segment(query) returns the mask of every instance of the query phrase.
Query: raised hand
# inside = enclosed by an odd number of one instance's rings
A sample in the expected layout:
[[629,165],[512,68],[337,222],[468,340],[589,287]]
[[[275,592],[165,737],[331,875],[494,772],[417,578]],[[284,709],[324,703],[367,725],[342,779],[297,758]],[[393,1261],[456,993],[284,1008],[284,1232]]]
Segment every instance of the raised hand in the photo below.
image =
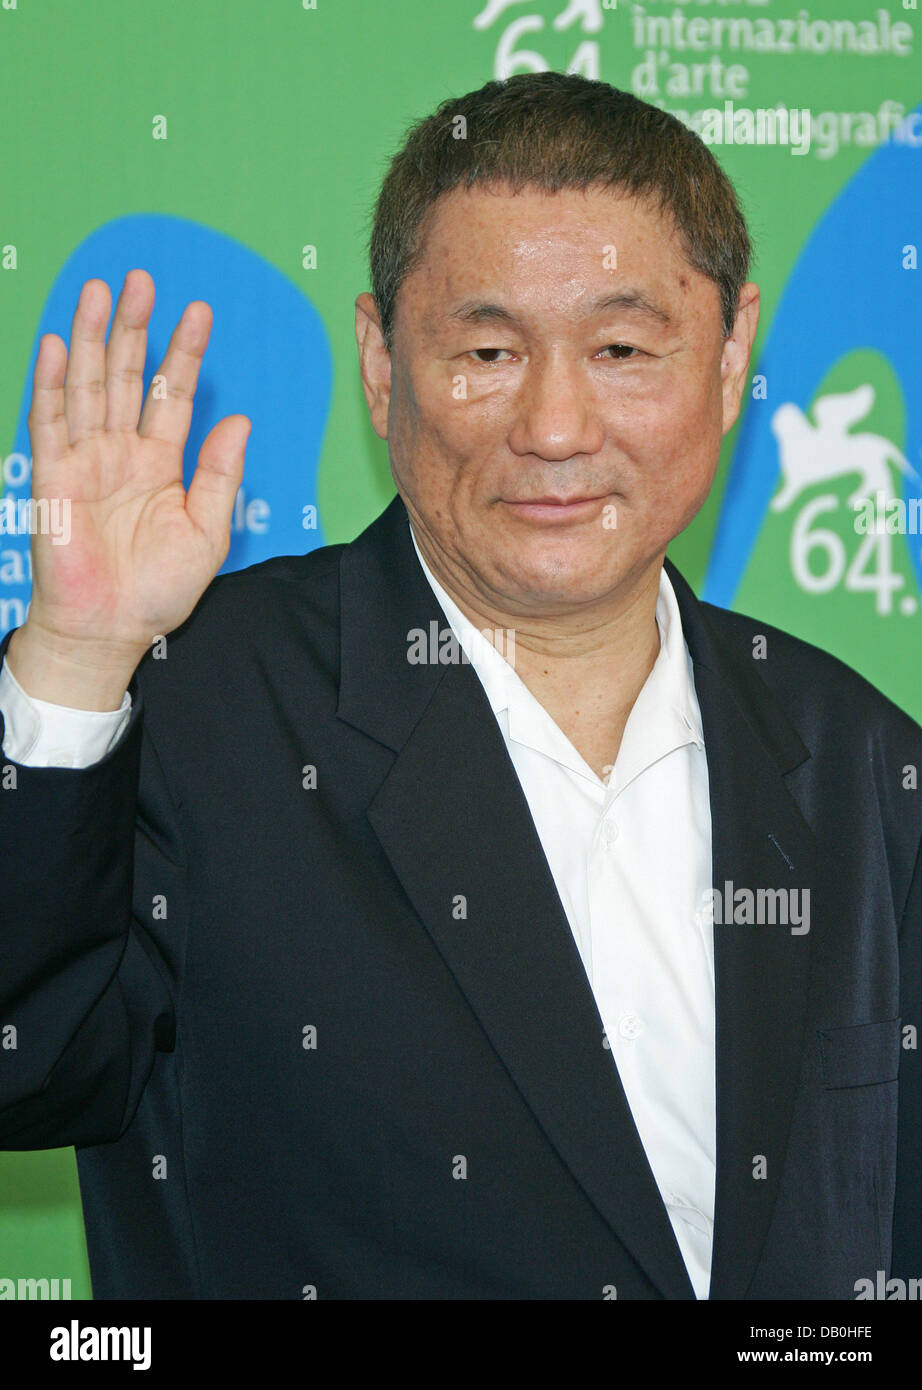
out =
[[211,328],[211,309],[200,300],[187,305],[141,411],[147,328],[154,301],[154,281],[143,269],[127,274],[106,345],[112,295],[100,279],[84,283],[73,320],[69,353],[61,338],[49,333],[42,338],[35,366],[29,425],[33,458],[33,498],[70,500],[69,538],[64,545],[51,534],[32,535],[33,594],[26,624],[10,638],[10,669],[30,695],[91,709],[116,707],[134,669],[156,636],[170,632],[187,617],[228,554],[232,508],[241,481],[250,422],[242,415],[224,417],[205,438],[188,491],[183,488],[183,449],[189,433],[197,378]]

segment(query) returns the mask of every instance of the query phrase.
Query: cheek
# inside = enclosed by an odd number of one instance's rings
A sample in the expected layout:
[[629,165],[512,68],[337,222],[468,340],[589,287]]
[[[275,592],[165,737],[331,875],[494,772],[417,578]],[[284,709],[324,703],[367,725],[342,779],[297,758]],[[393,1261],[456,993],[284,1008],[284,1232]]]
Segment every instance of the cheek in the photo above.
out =
[[701,476],[716,466],[722,438],[722,395],[719,375],[702,372],[683,382],[665,412],[666,429],[676,463],[690,474]]
[[467,486],[470,469],[466,466],[468,457],[476,447],[463,412],[463,402],[452,400],[447,407],[441,394],[437,399],[424,398],[422,393],[394,401],[389,432],[389,449],[394,477],[423,513],[427,511],[433,524],[448,514],[452,507],[451,499]]
[[414,466],[429,491],[444,496],[451,494],[459,498],[476,493],[478,489],[487,486],[497,458],[501,457],[508,438],[508,422],[494,408],[486,408],[483,402],[451,397],[447,401],[442,393],[430,399],[420,411],[416,432],[411,446],[414,452]]
[[438,372],[431,379],[423,378],[417,381],[415,387],[408,380],[398,399],[398,411],[402,421],[401,440],[413,453],[429,455],[437,454],[452,458],[463,454],[470,441],[480,415],[464,393],[464,384]]
[[658,389],[623,397],[610,417],[610,438],[615,450],[620,451],[633,463],[634,480],[644,491],[661,492],[676,473],[684,473],[698,454],[705,432],[709,438],[708,411],[702,411],[702,401],[681,384],[662,383]]
[[721,396],[718,382],[716,390],[713,381],[697,374],[693,380],[682,379],[645,398],[635,400],[611,435],[633,461],[628,491],[637,498],[640,509],[646,512],[650,528],[665,531],[697,512],[710,489],[719,459],[722,436]]

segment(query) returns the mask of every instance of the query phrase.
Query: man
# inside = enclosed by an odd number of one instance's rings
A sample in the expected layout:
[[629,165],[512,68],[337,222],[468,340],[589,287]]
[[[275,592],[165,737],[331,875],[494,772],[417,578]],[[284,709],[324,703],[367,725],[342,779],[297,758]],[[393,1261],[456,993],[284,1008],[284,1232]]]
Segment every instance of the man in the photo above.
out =
[[161,369],[169,393],[142,406],[141,372],[154,287],[142,271],[126,277],[107,348],[108,290],[96,280],[83,287],[67,361],[60,338],[45,337],[36,365],[31,418],[35,495],[72,497],[71,545],[36,536],[29,620],[0,647],[4,763],[15,775],[1,799],[4,895],[2,1023],[16,1026],[17,1049],[3,1056],[0,1142],[11,1149],[76,1144],[96,1297],[854,1298],[863,1279],[921,1273],[919,1064],[913,1042],[922,990],[922,812],[904,770],[922,762],[922,730],[854,672],[793,636],[699,602],[664,553],[704,502],[744,388],[759,310],[745,227],[730,186],[704,145],[673,118],[603,84],[548,72],[513,78],[447,103],[411,132],[381,188],[371,246],[373,293],[356,299],[356,341],[372,425],[388,445],[398,497],[357,540],[219,578],[249,422],[228,417],[207,436],[187,496],[181,458],[209,322],[207,305],[187,307]]

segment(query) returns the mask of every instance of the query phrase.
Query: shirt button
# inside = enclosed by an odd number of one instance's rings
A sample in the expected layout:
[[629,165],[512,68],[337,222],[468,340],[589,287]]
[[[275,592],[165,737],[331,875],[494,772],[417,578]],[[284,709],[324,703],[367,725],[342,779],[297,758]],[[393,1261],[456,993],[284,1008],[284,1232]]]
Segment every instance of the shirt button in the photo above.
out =
[[619,1032],[622,1037],[629,1040],[634,1040],[644,1032],[645,1026],[642,1019],[637,1014],[627,1014],[620,1019],[619,1026]]
[[610,845],[618,839],[620,833],[617,824],[611,821],[606,821],[603,825],[603,837],[605,845]]
[[73,763],[73,755],[69,750],[63,749],[54,749],[49,751],[47,765],[50,767],[72,767]]

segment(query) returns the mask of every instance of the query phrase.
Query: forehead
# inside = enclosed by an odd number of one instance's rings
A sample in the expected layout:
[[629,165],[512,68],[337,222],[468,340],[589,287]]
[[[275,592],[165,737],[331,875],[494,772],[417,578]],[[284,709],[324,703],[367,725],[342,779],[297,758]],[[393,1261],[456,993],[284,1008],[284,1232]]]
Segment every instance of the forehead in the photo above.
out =
[[521,302],[564,313],[577,300],[628,284],[647,290],[651,299],[683,301],[696,291],[717,301],[716,285],[688,263],[674,219],[649,202],[609,188],[563,189],[553,193],[529,187],[515,193],[506,185],[452,189],[434,203],[420,231],[421,255],[399,293],[432,323],[457,301],[466,300],[476,293],[514,293]]

